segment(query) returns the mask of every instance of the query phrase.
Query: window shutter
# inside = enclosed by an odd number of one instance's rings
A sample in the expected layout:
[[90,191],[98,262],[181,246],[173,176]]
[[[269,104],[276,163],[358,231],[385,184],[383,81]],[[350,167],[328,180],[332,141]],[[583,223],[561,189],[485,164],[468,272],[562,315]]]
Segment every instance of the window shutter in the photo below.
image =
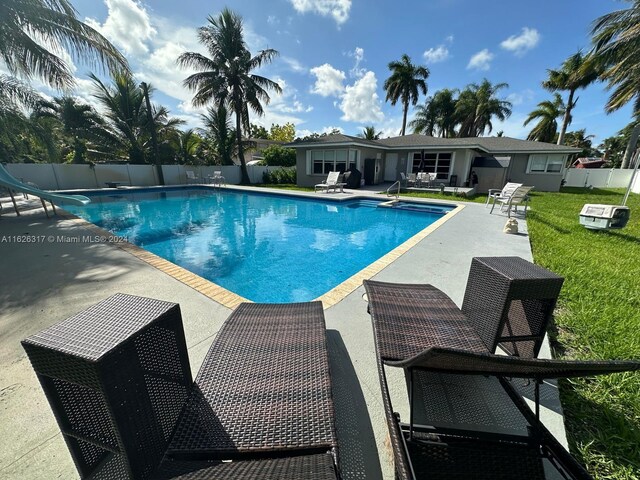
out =
[[306,173],[307,175],[311,175],[312,171],[311,150],[307,150],[306,153]]

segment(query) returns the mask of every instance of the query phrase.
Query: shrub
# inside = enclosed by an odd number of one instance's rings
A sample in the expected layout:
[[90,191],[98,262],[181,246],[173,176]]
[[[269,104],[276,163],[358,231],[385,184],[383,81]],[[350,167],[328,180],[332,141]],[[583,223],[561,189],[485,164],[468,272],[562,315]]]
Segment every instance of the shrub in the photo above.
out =
[[294,149],[282,147],[283,146],[275,144],[263,149],[264,162],[269,166],[274,166],[291,167],[296,165],[296,152]]
[[263,173],[263,183],[268,184],[296,184],[296,167],[290,167],[288,168],[280,168],[276,170],[268,171],[268,170]]

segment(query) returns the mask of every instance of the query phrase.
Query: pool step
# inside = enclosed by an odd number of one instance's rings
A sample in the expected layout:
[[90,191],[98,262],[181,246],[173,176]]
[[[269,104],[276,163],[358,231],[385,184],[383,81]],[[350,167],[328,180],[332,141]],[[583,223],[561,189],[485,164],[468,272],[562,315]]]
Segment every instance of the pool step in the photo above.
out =
[[378,207],[392,208],[393,207],[400,202],[399,201],[398,199],[394,199],[389,201],[383,202],[377,204]]

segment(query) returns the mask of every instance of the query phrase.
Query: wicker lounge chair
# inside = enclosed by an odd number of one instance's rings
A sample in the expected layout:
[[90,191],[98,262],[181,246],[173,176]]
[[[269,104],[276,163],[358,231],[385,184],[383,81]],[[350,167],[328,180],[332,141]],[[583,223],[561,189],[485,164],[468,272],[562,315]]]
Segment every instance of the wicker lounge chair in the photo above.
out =
[[126,295],[117,295],[67,320],[25,340],[23,344],[41,381],[82,478],[128,479],[169,478],[198,479],[220,478],[247,479],[338,479],[334,413],[322,306],[320,302],[293,304],[241,304],[223,325],[205,359],[194,383],[191,379],[179,305]]
[[[377,361],[385,411],[394,455],[396,479],[436,478],[546,478],[554,472],[569,478],[591,478],[588,474],[542,424],[539,418],[540,384],[546,379],[592,375],[640,369],[640,362],[629,361],[581,362],[548,360],[491,354],[488,347],[469,320],[444,293],[429,285],[405,285],[365,281],[375,338]],[[385,366],[402,368],[407,379],[410,407],[409,424],[403,424],[394,412],[388,387]],[[523,399],[516,379],[534,379],[535,412],[531,410]],[[487,391],[489,407],[485,407],[479,399]]]

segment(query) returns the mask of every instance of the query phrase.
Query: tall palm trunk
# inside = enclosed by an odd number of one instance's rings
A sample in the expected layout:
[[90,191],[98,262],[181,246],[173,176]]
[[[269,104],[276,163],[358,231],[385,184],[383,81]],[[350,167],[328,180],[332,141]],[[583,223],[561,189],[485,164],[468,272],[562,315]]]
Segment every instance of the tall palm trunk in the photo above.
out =
[[238,148],[238,156],[240,160],[241,174],[241,184],[245,184],[247,185],[251,183],[249,177],[244,155],[242,144],[242,136],[241,119],[243,104],[240,100],[235,102],[236,124],[236,137]]
[[154,122],[152,109],[149,94],[149,87],[147,83],[143,82],[142,81],[141,86],[145,100],[146,107],[149,126],[151,135],[154,163],[156,167],[160,185],[165,185],[164,177],[161,164],[159,163],[158,146],[156,127]]
[[625,169],[629,168],[629,165],[635,151],[639,135],[640,137],[640,121],[634,127],[631,133],[629,142],[626,149],[621,165],[621,169]]
[[569,94],[568,100],[566,106],[562,124],[560,132],[558,138],[557,145],[563,145],[566,132],[570,120],[571,112],[573,105],[573,98],[575,93],[575,89],[570,89]]
[[409,102],[408,100],[407,100],[403,102],[403,120],[401,134],[403,136],[405,135],[406,127]]

